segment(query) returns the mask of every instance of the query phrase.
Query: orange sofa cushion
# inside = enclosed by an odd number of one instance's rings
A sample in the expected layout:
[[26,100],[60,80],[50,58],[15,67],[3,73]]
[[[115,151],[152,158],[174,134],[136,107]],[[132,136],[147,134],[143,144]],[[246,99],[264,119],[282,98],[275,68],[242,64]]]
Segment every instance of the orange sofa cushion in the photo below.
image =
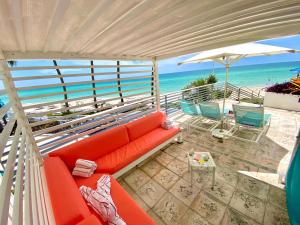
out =
[[57,225],[72,225],[76,224],[91,214],[86,204],[79,191],[75,181],[63,161],[58,157],[48,157],[50,158],[45,158],[44,162],[45,174],[53,211],[55,219]]
[[[121,217],[126,223],[128,225],[157,225],[148,214],[138,205],[134,201],[121,186],[111,175],[111,195],[114,202],[116,206],[118,213]],[[95,174],[88,178],[77,178],[75,179],[78,186],[79,187],[83,185],[96,189],[96,184],[98,180],[102,174]],[[96,215],[103,225],[108,225],[107,223],[103,222],[98,214],[95,212],[92,214]],[[92,213],[92,208],[91,211]]]
[[126,128],[127,127],[121,126],[114,128],[104,132],[90,137],[69,145],[61,148],[53,152],[49,153],[49,156],[59,156],[66,164],[70,170],[74,167],[77,159],[82,158],[80,159],[94,160],[112,152],[113,151],[129,143],[129,139]]
[[135,140],[135,144],[141,148],[146,148],[147,151],[151,150],[161,144],[170,139],[175,135],[180,132],[180,128],[175,128],[175,127],[168,130],[162,129],[164,128],[159,127],[144,135]]
[[103,172],[112,174],[127,166],[129,164],[157,146],[161,144],[171,138],[179,132],[179,128],[174,128],[167,130],[161,128],[157,128],[145,135],[116,150],[115,151],[96,160],[97,165],[97,172]]
[[103,225],[97,218],[96,216],[91,214],[91,215],[83,220],[76,225]]
[[162,112],[156,112],[136,120],[132,122],[125,124],[125,125],[127,128],[130,141],[132,141],[148,133],[156,128],[161,127],[162,122],[166,121],[165,120],[165,114]]
[[97,172],[103,172],[113,174],[138,158],[146,152],[145,149],[140,148],[135,145],[134,141],[116,150],[115,151],[100,158],[95,161],[97,164]]

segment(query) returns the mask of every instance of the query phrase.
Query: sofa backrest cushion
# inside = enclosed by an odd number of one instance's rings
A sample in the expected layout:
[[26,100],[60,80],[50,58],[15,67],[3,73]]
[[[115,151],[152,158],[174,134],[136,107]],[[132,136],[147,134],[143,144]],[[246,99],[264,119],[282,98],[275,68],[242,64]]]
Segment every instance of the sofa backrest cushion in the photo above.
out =
[[148,133],[157,128],[161,127],[161,124],[164,122],[165,118],[165,114],[162,112],[154,112],[156,113],[152,113],[144,117],[131,122],[125,125],[127,128],[128,133],[130,141],[132,141]]
[[79,191],[78,187],[75,182],[70,172],[62,160],[58,157],[49,157],[44,159],[44,164],[45,174],[52,207],[55,219],[57,225],[73,225],[78,223],[87,217],[91,214],[86,204]]
[[95,160],[129,143],[129,139],[126,127],[122,126],[119,126],[95,135],[61,148],[53,152],[49,153],[49,156],[59,156],[66,164],[71,171],[74,167],[77,159],[85,159],[94,161]]

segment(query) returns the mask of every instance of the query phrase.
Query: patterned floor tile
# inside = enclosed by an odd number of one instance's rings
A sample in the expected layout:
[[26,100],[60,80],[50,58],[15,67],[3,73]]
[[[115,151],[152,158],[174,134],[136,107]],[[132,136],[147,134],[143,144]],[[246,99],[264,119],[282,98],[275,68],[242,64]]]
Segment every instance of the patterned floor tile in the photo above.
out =
[[263,200],[266,200],[268,195],[269,187],[267,184],[258,180],[242,174],[239,174],[238,187],[240,189],[243,191],[247,192]]
[[126,182],[122,180],[122,181],[119,182],[119,183],[125,190],[135,201],[138,205],[146,211],[148,211],[150,208],[136,193],[133,189],[129,187],[129,186]]
[[188,161],[188,152],[186,152],[182,150],[179,152],[178,153],[176,157],[178,159],[185,163]]
[[281,209],[273,206],[269,204],[268,204],[266,208],[266,211],[263,225],[290,225],[288,216],[287,211]]
[[235,210],[229,207],[226,211],[223,219],[221,225],[259,225],[259,224],[252,220],[246,217],[239,213]]
[[152,160],[148,162],[141,167],[141,171],[142,170],[151,177],[152,177],[158,173],[163,167],[159,163],[154,160]]
[[175,157],[172,156],[166,153],[162,152],[161,153],[157,155],[155,159],[162,165],[164,166],[168,165],[171,161],[173,161]]
[[[193,184],[199,187],[200,188],[205,184],[207,183],[212,184],[212,182],[213,176],[211,171],[205,170],[200,170],[196,172],[193,172]],[[191,174],[192,173],[188,172],[183,175],[183,179],[184,179],[189,182],[191,182]]]
[[154,210],[154,212],[168,225],[172,225],[178,223],[179,219],[184,215],[188,208],[180,201],[174,196],[172,194],[168,193],[155,205]]
[[175,159],[171,161],[166,167],[175,173],[180,176],[182,176],[188,171],[188,167],[187,162],[185,163],[177,159]]
[[216,169],[216,177],[224,182],[229,184],[233,186],[237,186],[236,185],[238,181],[238,176],[237,172],[231,169],[223,167],[217,166]]
[[189,209],[179,221],[177,224],[178,225],[210,225],[207,221],[202,218],[202,217],[192,210]]
[[151,209],[155,204],[165,193],[167,191],[156,182],[152,180],[149,181],[137,190],[137,194]]
[[143,185],[150,180],[150,177],[142,171],[139,169],[134,169],[131,173],[124,178],[125,182],[135,191]]
[[155,212],[152,211],[154,210],[151,210],[147,212],[150,217],[155,221],[157,225],[166,225],[162,220],[162,219],[158,217],[155,213]]
[[231,200],[230,205],[231,207],[244,214],[250,217],[256,221],[260,223],[262,222],[264,214],[265,209],[265,205],[263,201],[245,192],[244,192],[237,190],[234,194]]
[[171,171],[167,169],[163,169],[156,175],[155,175],[153,179],[156,181],[162,186],[166,189],[168,189],[174,185],[175,183],[179,178],[180,177]]
[[170,190],[171,193],[188,206],[190,206],[193,201],[199,192],[201,190],[195,185],[191,186],[191,183],[184,180],[185,179],[180,179],[180,180],[176,182],[176,183]]
[[226,207],[221,203],[213,199],[207,194],[204,191],[200,192],[200,193],[192,204],[192,208],[202,217],[206,220],[215,225],[220,224],[221,221],[223,217]]
[[205,184],[203,187],[204,190],[222,202],[226,204],[228,204],[231,199],[232,196],[235,189],[232,186],[225,183],[222,180],[216,179],[215,185],[213,189],[210,183]]
[[268,200],[270,203],[282,208],[286,210],[286,195],[285,190],[272,186],[270,186],[269,196]]
[[183,149],[179,147],[178,144],[174,144],[172,145],[168,148],[165,150],[165,154],[166,153],[174,157],[177,157],[180,152],[185,152],[182,150]]
[[222,165],[220,166],[230,168],[232,169],[238,167],[240,162],[239,161],[234,159],[230,154],[224,154],[220,156],[218,160],[219,165]]

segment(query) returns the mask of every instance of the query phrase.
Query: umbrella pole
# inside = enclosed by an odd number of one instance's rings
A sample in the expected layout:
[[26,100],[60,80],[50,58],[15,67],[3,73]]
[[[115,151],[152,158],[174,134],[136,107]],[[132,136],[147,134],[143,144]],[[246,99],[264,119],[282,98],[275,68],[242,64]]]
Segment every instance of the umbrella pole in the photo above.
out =
[[228,63],[225,65],[226,69],[226,75],[224,87],[224,93],[223,104],[221,118],[221,127],[220,131],[223,132],[224,124],[224,120],[225,106],[225,102],[227,94],[227,89],[228,77],[229,65]]

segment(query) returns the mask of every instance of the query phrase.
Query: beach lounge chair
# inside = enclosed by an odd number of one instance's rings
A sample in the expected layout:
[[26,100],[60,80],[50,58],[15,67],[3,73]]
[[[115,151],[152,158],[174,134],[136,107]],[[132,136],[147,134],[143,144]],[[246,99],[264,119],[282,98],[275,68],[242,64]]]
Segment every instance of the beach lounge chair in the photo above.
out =
[[[234,116],[235,122],[235,126],[231,129],[231,133],[232,137],[257,143],[261,137],[268,129],[270,125],[271,119],[271,115],[269,114],[264,114],[264,107],[249,106],[245,106],[239,105],[235,104],[237,105],[232,105],[233,107]],[[251,139],[235,136],[240,129],[241,127],[246,129],[249,130],[255,131],[255,133]]]
[[[199,105],[200,111],[201,113],[197,120],[191,122],[190,126],[195,128],[199,128],[199,129],[211,131],[220,125],[221,121],[221,112],[220,108],[219,103],[213,102],[200,102]],[[229,110],[225,110],[224,117],[225,120],[227,116]]]
[[181,108],[184,113],[190,115],[195,116],[200,115],[200,111],[198,106],[192,102],[185,100],[181,100],[180,103]]
[[[298,147],[296,147],[296,150],[289,167],[286,179],[286,196],[287,206],[290,222],[291,225],[299,225],[300,223],[300,201],[299,203],[300,195],[300,172],[299,174],[300,168],[300,143],[298,143]],[[300,136],[300,131],[299,134]]]

